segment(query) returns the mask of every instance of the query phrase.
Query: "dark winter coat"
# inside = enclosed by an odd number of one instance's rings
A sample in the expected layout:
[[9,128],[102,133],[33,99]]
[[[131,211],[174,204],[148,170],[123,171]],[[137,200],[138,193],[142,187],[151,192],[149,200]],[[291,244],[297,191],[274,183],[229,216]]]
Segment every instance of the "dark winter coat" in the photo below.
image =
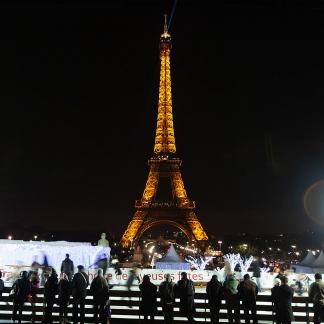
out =
[[149,282],[145,283],[142,283],[138,286],[141,292],[140,313],[140,314],[147,315],[152,315],[156,314],[157,310],[157,302],[156,297],[157,299],[157,288],[153,283]]
[[105,304],[109,298],[109,289],[108,284],[105,278],[101,276],[96,276],[98,277],[95,277],[91,284],[90,289],[94,299],[94,303],[97,304]]
[[282,322],[293,321],[294,319],[291,303],[292,303],[293,293],[293,289],[284,283],[283,285],[279,286],[278,293],[278,316]]
[[279,290],[280,286],[278,284],[271,289],[271,298],[273,305],[273,309],[275,313],[275,321],[278,322],[280,321],[279,316],[279,303],[280,303],[279,299],[279,295],[280,291]]
[[59,281],[58,288],[58,301],[59,305],[63,305],[67,303],[68,303],[69,300],[71,295],[71,284],[68,280],[64,279],[62,279]]
[[252,266],[253,272],[253,277],[258,278],[262,277],[261,276],[261,272],[260,263],[257,261],[255,261]]
[[174,303],[175,299],[175,286],[174,282],[170,281],[171,282],[165,281],[163,281],[159,287],[159,295],[161,299],[161,304],[163,305],[170,304]]
[[25,303],[27,301],[27,297],[31,292],[31,285],[30,281],[26,278],[18,278],[13,285],[12,289],[14,290],[14,302],[21,304]]
[[62,261],[61,268],[61,272],[63,272],[67,274],[68,275],[72,275],[74,272],[74,265],[72,260],[68,258],[66,258]]
[[56,274],[52,274],[48,279],[45,284],[44,287],[44,301],[47,303],[54,303],[56,293],[57,295],[58,293],[58,279]]
[[176,288],[176,294],[180,299],[180,311],[184,314],[191,314],[195,313],[195,308],[194,299],[195,289],[192,281],[188,279],[184,280],[182,279],[178,281]]
[[324,282],[321,280],[316,280],[316,282],[312,283],[309,288],[309,296],[311,300],[314,304],[323,306],[324,304]]
[[256,303],[256,296],[258,292],[258,288],[256,284],[251,280],[250,279],[246,279],[242,281],[241,281],[238,286],[238,292],[239,296],[242,301],[243,304],[248,305],[255,305]]
[[89,284],[89,282],[88,275],[84,272],[77,272],[74,276],[72,282],[72,294],[73,298],[78,299],[85,299],[87,295],[87,288]]
[[4,283],[2,279],[0,279],[0,296],[2,296],[2,293],[4,289]]
[[217,304],[221,303],[221,301],[223,294],[223,288],[221,282],[220,282],[216,279],[217,280],[212,280],[207,283],[206,291],[208,299],[210,303],[217,303]]

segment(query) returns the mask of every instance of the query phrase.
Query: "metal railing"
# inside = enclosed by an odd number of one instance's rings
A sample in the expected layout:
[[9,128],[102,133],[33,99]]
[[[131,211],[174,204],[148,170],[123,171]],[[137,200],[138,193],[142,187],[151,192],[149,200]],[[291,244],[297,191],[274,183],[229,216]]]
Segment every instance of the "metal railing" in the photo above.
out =
[[[110,323],[137,323],[141,322],[143,317],[139,316],[140,291],[133,291],[129,292],[125,290],[113,289],[110,292],[110,305],[112,316]],[[313,309],[308,297],[303,297],[295,296],[293,300],[293,309],[295,322],[304,322],[308,323],[312,321]],[[273,309],[270,295],[257,295],[257,315],[259,321],[273,322]],[[210,322],[209,311],[207,297],[205,293],[195,293],[195,300],[196,311],[195,318],[197,321]],[[5,288],[5,290],[0,298],[0,320],[11,320],[13,304],[9,299],[9,288]],[[34,307],[35,315],[34,320],[40,322],[43,318],[44,307],[43,298],[43,288],[39,288]],[[85,323],[93,323],[93,300],[89,290],[89,294],[86,299],[85,310]],[[176,323],[189,323],[179,312],[179,300],[176,299],[174,314]],[[22,321],[31,321],[32,307],[30,303],[25,303],[23,310],[23,314]],[[59,311],[58,304],[53,306],[53,321],[58,323]],[[158,304],[158,311],[155,318],[155,322],[163,322],[162,308]],[[222,301],[222,306],[220,312],[220,319],[227,319],[227,314],[225,306],[225,301]],[[72,298],[71,304],[68,308],[68,317],[72,321]],[[242,321],[244,318],[242,308],[240,316]]]

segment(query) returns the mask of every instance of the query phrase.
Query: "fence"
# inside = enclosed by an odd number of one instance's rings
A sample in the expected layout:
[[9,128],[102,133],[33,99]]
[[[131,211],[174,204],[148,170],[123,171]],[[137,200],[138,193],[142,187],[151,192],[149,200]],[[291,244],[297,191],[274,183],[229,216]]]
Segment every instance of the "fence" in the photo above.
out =
[[[114,289],[110,291],[110,296],[112,316],[111,323],[140,323],[139,313],[140,291],[129,291]],[[293,300],[293,309],[296,322],[305,322],[309,323],[312,319],[312,305],[307,297],[300,297],[296,296]],[[272,309],[272,305],[270,295],[258,295],[257,300],[257,313],[259,321],[273,322]],[[208,304],[206,293],[195,293],[196,312],[195,319],[202,322],[210,322]],[[5,288],[4,292],[0,298],[0,320],[10,320],[12,315],[12,302],[9,301],[9,288]],[[43,317],[44,306],[43,303],[43,288],[40,288],[37,294],[35,309],[35,321],[41,321]],[[93,300],[89,291],[89,296],[87,296],[85,309],[86,323],[93,323]],[[175,323],[189,323],[186,319],[182,317],[179,311],[179,301],[177,298],[175,308]],[[26,303],[23,310],[23,321],[31,321],[31,315],[32,311],[30,303]],[[227,315],[224,302],[223,300],[220,315],[221,321],[226,321]],[[160,307],[158,307],[158,312],[155,321],[163,323],[163,315]],[[58,322],[58,306],[54,304],[53,313],[53,320]],[[69,319],[72,320],[72,304],[69,307]],[[241,309],[241,319],[243,319],[243,312]]]

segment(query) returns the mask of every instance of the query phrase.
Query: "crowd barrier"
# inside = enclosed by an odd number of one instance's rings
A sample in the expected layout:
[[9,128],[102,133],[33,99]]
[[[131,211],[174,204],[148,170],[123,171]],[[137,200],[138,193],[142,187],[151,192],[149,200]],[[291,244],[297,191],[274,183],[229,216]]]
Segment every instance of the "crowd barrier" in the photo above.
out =
[[[130,292],[123,290],[115,289],[110,290],[110,300],[112,316],[110,323],[138,323],[143,322],[143,317],[139,317],[140,291],[135,290]],[[308,323],[313,321],[312,303],[310,303],[308,297],[295,296],[293,300],[293,310],[296,322],[301,322]],[[262,322],[273,322],[273,310],[270,295],[260,294],[257,298],[257,311],[258,319]],[[195,319],[200,322],[210,322],[208,304],[206,293],[197,292],[195,295],[196,312]],[[0,298],[0,320],[10,320],[12,316],[12,303],[9,299],[9,288],[5,288],[4,292]],[[43,298],[43,288],[38,289],[35,307],[35,322],[42,322],[44,309]],[[93,300],[89,290],[86,300],[85,313],[85,323],[93,323]],[[182,317],[179,311],[179,301],[177,298],[175,308],[175,323],[189,323],[186,319]],[[23,321],[31,321],[31,315],[32,311],[31,304],[25,303],[23,310]],[[221,321],[227,321],[227,315],[224,301],[222,301],[222,307],[220,313],[220,317]],[[163,323],[163,315],[160,305],[154,321]],[[53,323],[58,322],[58,306],[54,304],[53,313]],[[69,320],[72,320],[72,304],[68,309]],[[241,318],[243,324],[243,310],[241,310]]]

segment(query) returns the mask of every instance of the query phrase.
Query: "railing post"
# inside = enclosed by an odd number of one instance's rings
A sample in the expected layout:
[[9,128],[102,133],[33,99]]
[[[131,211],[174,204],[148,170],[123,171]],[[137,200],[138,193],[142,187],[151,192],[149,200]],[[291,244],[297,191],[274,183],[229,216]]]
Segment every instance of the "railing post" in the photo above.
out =
[[138,312],[139,316],[139,322],[141,322],[140,308],[140,304],[141,296],[140,295],[138,296],[139,302],[139,308]]

